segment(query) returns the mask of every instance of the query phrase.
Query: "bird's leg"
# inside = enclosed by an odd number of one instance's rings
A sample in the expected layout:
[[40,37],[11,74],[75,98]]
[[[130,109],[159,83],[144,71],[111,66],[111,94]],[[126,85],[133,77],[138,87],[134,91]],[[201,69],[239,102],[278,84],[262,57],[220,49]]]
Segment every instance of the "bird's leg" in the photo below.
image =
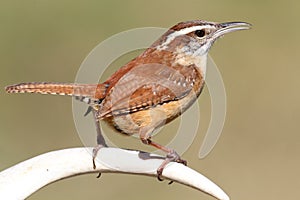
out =
[[98,151],[102,148],[105,147],[107,147],[107,145],[101,131],[100,123],[98,115],[97,108],[93,108],[93,111],[92,109],[95,124],[96,128],[97,136],[97,146],[94,147],[93,152],[93,168],[96,169],[95,159],[96,159]]
[[[162,181],[163,180],[161,177],[163,171],[166,165],[171,162],[176,162],[181,163],[185,165],[187,165],[187,161],[180,158],[180,157],[176,151],[172,149],[166,147],[157,143],[152,141],[151,139],[151,135],[152,131],[151,132],[147,132],[144,134],[140,134],[140,138],[143,143],[149,145],[150,145],[167,153],[166,157],[162,164],[161,164],[157,170],[157,176],[158,180]],[[169,184],[173,182],[171,180],[171,182]]]

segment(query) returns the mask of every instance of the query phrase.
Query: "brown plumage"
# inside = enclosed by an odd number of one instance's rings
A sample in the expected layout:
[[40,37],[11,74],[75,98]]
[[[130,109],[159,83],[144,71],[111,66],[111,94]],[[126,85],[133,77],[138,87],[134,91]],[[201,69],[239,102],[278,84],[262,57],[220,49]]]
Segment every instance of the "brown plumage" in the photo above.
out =
[[151,145],[166,152],[168,154],[166,159],[157,170],[158,178],[169,161],[175,161],[186,164],[175,151],[151,141],[151,133],[157,128],[171,121],[178,116],[192,105],[200,94],[204,85],[204,81],[206,68],[206,60],[208,51],[216,39],[229,32],[239,30],[248,29],[250,25],[243,22],[218,23],[196,20],[194,21],[182,22],[172,27],[147,49],[140,55],[122,67],[102,84],[81,84],[41,83],[22,83],[6,87],[7,93],[34,93],[68,95],[73,96],[91,105],[96,123],[98,137],[97,141],[99,145],[94,149],[93,162],[100,147],[106,145],[102,137],[99,124],[99,120],[103,120],[107,122],[118,131],[129,135],[134,134],[139,134],[141,141],[146,144]]

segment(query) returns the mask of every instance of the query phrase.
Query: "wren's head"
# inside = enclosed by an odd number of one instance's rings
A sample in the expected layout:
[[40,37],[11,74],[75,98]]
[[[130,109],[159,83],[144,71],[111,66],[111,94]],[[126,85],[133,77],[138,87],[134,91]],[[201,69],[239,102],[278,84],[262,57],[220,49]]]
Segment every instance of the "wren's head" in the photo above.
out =
[[185,65],[195,64],[202,68],[204,67],[205,69],[201,69],[204,74],[206,67],[206,60],[207,54],[210,48],[215,41],[222,36],[227,33],[239,30],[249,29],[251,26],[250,24],[243,22],[231,22],[221,23],[209,22],[201,20],[191,21],[183,22],[179,23],[168,30],[152,47],[154,47],[158,50],[163,50],[172,52],[176,57],[176,62]]
[[178,24],[170,28],[168,32],[164,34],[160,41],[160,43],[157,47],[157,49],[162,50],[168,50],[172,51],[177,50],[182,51],[190,55],[194,55],[198,56],[201,55],[206,54],[214,42],[219,38],[225,34],[233,31],[249,29],[251,26],[250,24],[243,22],[230,22],[222,23],[208,22],[200,20],[196,20],[194,21],[190,21],[178,23]]

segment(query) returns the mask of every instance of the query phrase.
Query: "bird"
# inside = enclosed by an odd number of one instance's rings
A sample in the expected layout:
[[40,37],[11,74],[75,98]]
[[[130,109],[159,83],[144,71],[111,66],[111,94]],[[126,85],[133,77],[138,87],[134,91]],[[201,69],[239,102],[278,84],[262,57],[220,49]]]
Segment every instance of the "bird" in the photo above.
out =
[[96,126],[97,136],[97,145],[93,151],[93,167],[96,168],[95,161],[98,151],[102,148],[107,146],[101,132],[100,121],[102,120],[109,124],[115,130],[126,135],[138,135],[142,143],[149,145],[161,150],[166,153],[165,159],[157,169],[157,176],[160,181],[162,173],[167,164],[173,161],[187,165],[187,162],[180,157],[178,153],[174,150],[159,144],[151,139],[153,132],[178,117],[194,103],[200,94],[205,84],[206,69],[208,52],[216,40],[228,33],[240,30],[250,29],[251,24],[239,21],[220,23],[201,20],[192,20],[178,23],[170,28],[149,47],[139,55],[120,68],[102,83],[94,83],[90,84],[76,83],[33,82],[21,83],[8,86],[5,89],[7,93],[36,93],[72,96],[79,100],[88,104],[90,112],[92,111]]

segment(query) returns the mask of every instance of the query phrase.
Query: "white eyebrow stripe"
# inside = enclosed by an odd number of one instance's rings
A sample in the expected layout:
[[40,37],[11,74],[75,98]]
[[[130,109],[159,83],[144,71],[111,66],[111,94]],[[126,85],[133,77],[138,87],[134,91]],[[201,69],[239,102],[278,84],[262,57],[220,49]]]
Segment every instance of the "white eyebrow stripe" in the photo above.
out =
[[168,44],[177,37],[181,35],[184,35],[194,31],[199,30],[205,28],[209,28],[212,26],[210,25],[202,25],[198,26],[194,26],[185,28],[178,31],[176,31],[168,36],[165,42],[158,46],[157,49],[161,50],[165,50],[166,49]]

